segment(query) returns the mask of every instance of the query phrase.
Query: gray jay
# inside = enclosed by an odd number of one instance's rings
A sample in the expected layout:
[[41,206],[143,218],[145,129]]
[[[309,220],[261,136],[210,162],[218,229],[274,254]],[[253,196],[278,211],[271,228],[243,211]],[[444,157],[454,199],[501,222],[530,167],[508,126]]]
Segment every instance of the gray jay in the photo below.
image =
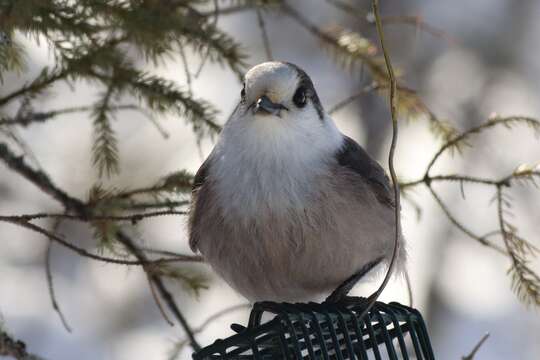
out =
[[[189,222],[189,243],[193,251],[199,251],[216,272],[231,286],[250,300],[286,301],[290,302],[312,300],[335,289],[349,279],[339,293],[332,293],[332,300],[340,301],[356,281],[367,273],[388,265],[393,251],[395,229],[393,189],[383,169],[352,139],[342,134],[324,110],[309,76],[296,65],[284,62],[264,62],[246,72],[240,103],[224,127],[214,148],[195,176]],[[401,230],[396,261],[398,269],[403,267],[406,258]]]

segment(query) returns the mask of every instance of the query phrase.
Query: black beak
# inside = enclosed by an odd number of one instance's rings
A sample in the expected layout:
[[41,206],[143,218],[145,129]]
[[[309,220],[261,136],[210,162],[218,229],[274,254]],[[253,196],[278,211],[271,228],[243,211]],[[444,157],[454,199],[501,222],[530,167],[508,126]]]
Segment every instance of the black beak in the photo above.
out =
[[255,104],[253,111],[255,113],[264,113],[273,115],[277,115],[279,116],[280,111],[283,110],[288,110],[286,107],[281,104],[276,104],[271,101],[266,95],[264,95],[258,99]]

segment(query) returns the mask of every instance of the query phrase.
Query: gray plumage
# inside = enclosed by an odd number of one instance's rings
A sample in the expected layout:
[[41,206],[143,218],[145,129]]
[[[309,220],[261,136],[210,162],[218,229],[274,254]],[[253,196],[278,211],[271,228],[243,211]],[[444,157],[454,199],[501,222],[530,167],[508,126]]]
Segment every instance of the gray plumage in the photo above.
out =
[[[189,223],[189,238],[191,249],[200,251],[206,260],[232,287],[251,300],[297,301],[312,300],[321,295],[328,294],[341,283],[369,263],[381,257],[387,263],[392,252],[394,235],[394,200],[392,188],[384,171],[356,142],[340,133],[324,111],[311,81],[304,71],[289,63],[269,62],[254,67],[246,74],[242,101],[224,128],[214,149],[196,174]],[[406,258],[401,235],[398,256],[398,267],[402,267]]]

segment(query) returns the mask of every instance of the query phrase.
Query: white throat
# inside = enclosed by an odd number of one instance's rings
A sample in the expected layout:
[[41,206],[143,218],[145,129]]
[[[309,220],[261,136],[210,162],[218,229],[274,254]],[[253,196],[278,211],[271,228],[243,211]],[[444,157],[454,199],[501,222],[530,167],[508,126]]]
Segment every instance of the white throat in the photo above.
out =
[[336,153],[343,143],[343,137],[331,119],[326,116],[322,121],[311,112],[306,112],[304,118],[297,116],[293,119],[270,116],[253,118],[250,111],[246,114],[241,106],[235,115],[224,127],[214,151],[212,165],[209,170],[209,176],[216,187],[219,205],[225,210],[225,214],[239,215],[243,218],[251,218],[259,216],[266,210],[276,214],[304,207],[307,196],[317,189],[316,179],[327,171]]

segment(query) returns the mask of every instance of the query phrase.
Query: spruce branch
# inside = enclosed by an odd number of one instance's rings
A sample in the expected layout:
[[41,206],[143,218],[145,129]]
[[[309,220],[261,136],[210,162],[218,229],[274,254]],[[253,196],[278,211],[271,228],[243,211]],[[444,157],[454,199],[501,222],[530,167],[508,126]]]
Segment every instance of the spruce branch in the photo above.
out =
[[[80,216],[85,217],[91,214],[91,210],[81,201],[70,196],[62,190],[55,186],[44,173],[35,171],[26,165],[23,159],[17,157],[9,150],[5,144],[0,143],[0,159],[10,168],[24,177],[46,193],[50,195],[64,206],[67,211],[72,211]],[[200,348],[186,319],[180,310],[173,297],[162,281],[161,277],[155,274],[150,275],[151,280],[167,305],[181,325],[190,340],[192,347],[196,350]],[[144,251],[137,247],[132,239],[121,230],[118,230],[116,234],[117,239],[121,242],[130,253],[134,255],[139,264],[148,263],[149,260]],[[21,221],[17,224],[43,234],[68,247],[73,247],[71,244],[56,236],[52,237],[47,232],[43,233],[42,229],[27,221]],[[91,254],[87,257],[93,257],[100,261],[99,256]],[[14,222],[10,218],[9,222]],[[81,249],[72,249],[78,251]]]
[[23,72],[26,68],[26,65],[24,59],[25,54],[24,49],[19,42],[8,38],[9,41],[0,42],[0,84],[4,84],[4,73],[15,71],[19,74]]
[[98,168],[99,177],[105,175],[108,177],[118,173],[120,169],[119,161],[118,148],[116,136],[111,124],[111,98],[114,96],[115,88],[113,84],[111,84],[96,105],[95,109],[92,111],[93,123],[93,129],[92,160],[94,166]]
[[512,280],[512,288],[520,300],[527,305],[540,305],[540,278],[529,266],[529,256],[537,256],[538,250],[525,240],[516,234],[517,229],[506,219],[505,214],[509,212],[511,205],[509,198],[505,196],[502,185],[498,185],[496,193],[497,210],[499,225],[506,249],[511,261],[511,266],[508,272]]

